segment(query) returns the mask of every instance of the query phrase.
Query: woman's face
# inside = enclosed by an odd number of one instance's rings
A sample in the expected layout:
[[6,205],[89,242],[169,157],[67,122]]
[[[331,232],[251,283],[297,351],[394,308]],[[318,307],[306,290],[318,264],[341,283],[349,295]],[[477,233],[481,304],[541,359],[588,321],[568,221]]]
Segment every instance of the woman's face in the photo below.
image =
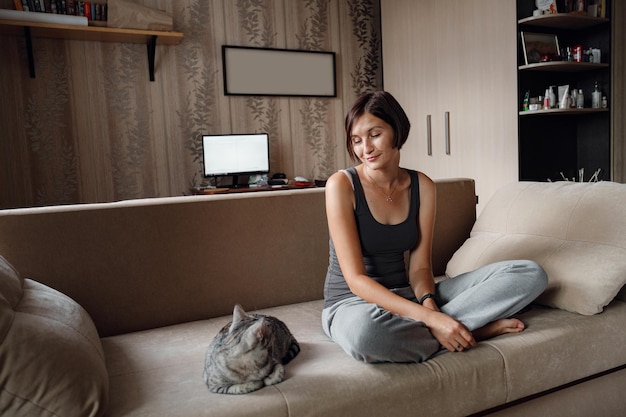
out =
[[371,168],[378,168],[395,159],[399,151],[398,149],[394,148],[394,133],[392,127],[386,122],[370,113],[365,113],[355,121],[352,127],[351,136],[354,153],[358,159]]

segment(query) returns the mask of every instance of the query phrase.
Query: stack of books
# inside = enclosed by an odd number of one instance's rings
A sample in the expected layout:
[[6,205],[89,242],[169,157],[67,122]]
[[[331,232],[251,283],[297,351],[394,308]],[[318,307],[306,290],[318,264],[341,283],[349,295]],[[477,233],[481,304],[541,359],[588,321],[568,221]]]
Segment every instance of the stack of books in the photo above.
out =
[[95,25],[100,25],[105,26],[107,19],[107,7],[106,0],[94,1],[62,0],[14,0],[16,10],[21,11],[47,13],[61,15],[82,16],[86,17],[90,24]]

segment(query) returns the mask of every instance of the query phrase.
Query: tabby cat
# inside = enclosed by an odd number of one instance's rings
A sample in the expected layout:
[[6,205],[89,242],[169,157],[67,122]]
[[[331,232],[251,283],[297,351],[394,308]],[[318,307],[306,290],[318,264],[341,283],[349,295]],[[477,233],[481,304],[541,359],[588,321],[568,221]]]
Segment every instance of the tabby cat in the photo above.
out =
[[284,370],[283,365],[290,361],[301,351],[297,341],[283,322],[275,317],[252,313],[248,315],[240,305],[235,305],[233,313],[233,320],[221,329],[209,346],[206,354],[204,372],[204,379],[211,392],[230,394],[243,394],[257,390],[267,385],[273,385],[284,380]]

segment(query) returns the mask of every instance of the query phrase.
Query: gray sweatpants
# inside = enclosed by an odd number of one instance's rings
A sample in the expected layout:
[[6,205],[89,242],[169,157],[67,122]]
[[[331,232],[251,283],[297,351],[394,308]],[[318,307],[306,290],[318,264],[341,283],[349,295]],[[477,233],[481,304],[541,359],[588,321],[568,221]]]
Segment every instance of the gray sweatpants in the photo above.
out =
[[[439,351],[440,346],[424,323],[393,314],[374,304],[369,303],[356,296],[341,301],[330,307],[324,309],[322,313],[322,323],[325,333],[353,357],[364,362],[422,362]],[[509,317],[524,308],[539,296],[547,286],[547,277],[543,269],[535,262],[522,260],[498,262],[438,283],[436,287],[437,303],[441,311],[457,319],[472,331],[496,320]],[[410,287],[391,290],[401,296],[414,302],[418,302]]]

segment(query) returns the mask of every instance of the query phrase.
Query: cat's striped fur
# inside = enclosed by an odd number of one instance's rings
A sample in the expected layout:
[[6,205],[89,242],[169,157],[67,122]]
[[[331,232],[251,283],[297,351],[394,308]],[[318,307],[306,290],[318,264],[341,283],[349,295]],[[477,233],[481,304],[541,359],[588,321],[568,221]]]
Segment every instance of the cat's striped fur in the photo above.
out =
[[204,379],[211,392],[230,394],[243,394],[257,390],[267,385],[273,385],[284,380],[284,370],[283,366],[293,359],[299,352],[300,348],[298,343],[284,323],[275,317],[252,313],[248,315],[240,305],[235,305],[233,313],[233,320],[221,329],[210,344],[206,354],[204,372]]

